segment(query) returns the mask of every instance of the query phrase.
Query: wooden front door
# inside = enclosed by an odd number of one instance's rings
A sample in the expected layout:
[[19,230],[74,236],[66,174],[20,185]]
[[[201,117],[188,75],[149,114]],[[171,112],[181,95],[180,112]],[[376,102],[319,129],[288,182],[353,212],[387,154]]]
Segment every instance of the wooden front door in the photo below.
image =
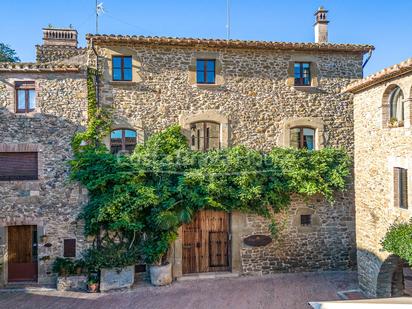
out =
[[182,268],[183,274],[204,272],[227,271],[230,269],[230,252],[229,229],[229,213],[209,210],[204,210],[197,213],[194,219],[191,223],[183,225],[182,230],[183,247],[182,250]]
[[31,281],[37,281],[37,226],[24,225],[22,226],[8,226],[8,282]]

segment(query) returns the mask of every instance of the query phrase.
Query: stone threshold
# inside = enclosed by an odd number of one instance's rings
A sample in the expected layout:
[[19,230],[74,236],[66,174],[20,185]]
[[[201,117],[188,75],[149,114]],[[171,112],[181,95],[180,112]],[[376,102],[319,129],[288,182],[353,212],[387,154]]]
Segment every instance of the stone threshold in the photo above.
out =
[[237,272],[208,272],[204,273],[201,273],[187,274],[177,278],[176,281],[187,281],[200,280],[209,279],[230,278],[235,278],[240,276],[241,275]]
[[0,292],[41,292],[56,291],[56,289],[54,285],[49,285],[41,284],[33,282],[16,282],[14,283],[9,283],[5,285],[6,286],[0,288]]

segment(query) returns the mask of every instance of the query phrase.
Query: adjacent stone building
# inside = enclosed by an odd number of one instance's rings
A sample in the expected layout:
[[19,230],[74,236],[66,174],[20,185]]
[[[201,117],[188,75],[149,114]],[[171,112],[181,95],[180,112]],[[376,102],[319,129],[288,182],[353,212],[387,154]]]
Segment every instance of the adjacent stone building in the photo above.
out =
[[[86,120],[86,95],[85,64],[94,67],[98,61],[102,75],[99,86],[99,103],[114,109],[112,133],[104,140],[113,153],[132,151],[136,143],[143,143],[147,136],[176,123],[180,124],[193,150],[204,150],[241,144],[261,150],[268,150],[275,146],[317,149],[324,147],[343,147],[353,156],[354,150],[353,107],[350,94],[342,93],[342,89],[362,77],[363,55],[374,48],[368,45],[334,44],[327,42],[327,11],[321,8],[316,14],[316,43],[303,43],[100,35],[87,35],[87,51],[73,47],[74,31],[53,29],[52,36],[46,28],[44,47],[38,47],[38,60],[45,64],[4,64],[0,66],[0,106],[1,114],[0,153],[13,169],[0,168],[5,177],[0,183],[0,257],[3,266],[0,270],[0,282],[10,282],[10,269],[16,266],[10,252],[21,252],[10,239],[26,234],[25,246],[33,247],[31,265],[38,265],[38,276],[32,276],[42,283],[53,280],[50,266],[55,256],[79,255],[86,246],[77,216],[86,199],[85,193],[78,185],[68,182],[68,161],[71,157],[70,140],[75,132],[84,128]],[[236,213],[228,214],[206,211],[197,214],[193,224],[182,227],[171,254],[174,278],[191,273],[226,271],[242,274],[261,274],[280,272],[348,269],[354,266],[356,261],[353,181],[349,180],[348,191],[336,195],[336,200],[332,205],[319,196],[305,202],[295,198],[283,221],[280,239],[256,248],[243,240],[252,236],[269,235],[268,223],[259,216]],[[76,53],[53,53],[60,48],[50,37],[66,36],[68,43],[62,50],[72,50]],[[11,180],[17,168],[28,179]],[[36,105],[33,111],[31,97],[34,86]],[[14,163],[21,158],[26,162],[21,168]],[[209,226],[202,234],[198,226]],[[202,255],[196,248],[205,248]]]
[[402,261],[397,257],[389,254],[382,250],[380,243],[392,223],[406,221],[412,217],[411,205],[412,195],[411,184],[412,154],[412,58],[350,85],[344,91],[354,93],[355,168],[355,191],[358,270],[360,287],[369,295],[383,297],[402,295],[403,287]]
[[[86,193],[78,184],[70,183],[68,179],[69,168],[68,162],[72,156],[70,143],[74,133],[83,129],[86,123],[87,93],[85,67],[80,64],[66,64],[55,62],[46,64],[40,63],[0,63],[0,286],[9,282],[36,281],[42,284],[54,283],[55,276],[52,272],[51,266],[56,256],[80,256],[84,246],[83,228],[76,219],[87,198]],[[69,247],[73,250],[69,253],[65,252]]]

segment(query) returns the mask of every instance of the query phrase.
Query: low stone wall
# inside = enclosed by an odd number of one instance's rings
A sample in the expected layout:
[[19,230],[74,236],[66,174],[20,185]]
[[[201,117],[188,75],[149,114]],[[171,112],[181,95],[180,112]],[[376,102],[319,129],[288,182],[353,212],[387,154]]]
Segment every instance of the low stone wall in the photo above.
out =
[[82,275],[77,276],[57,277],[57,290],[60,291],[87,291],[87,276],[83,275]]

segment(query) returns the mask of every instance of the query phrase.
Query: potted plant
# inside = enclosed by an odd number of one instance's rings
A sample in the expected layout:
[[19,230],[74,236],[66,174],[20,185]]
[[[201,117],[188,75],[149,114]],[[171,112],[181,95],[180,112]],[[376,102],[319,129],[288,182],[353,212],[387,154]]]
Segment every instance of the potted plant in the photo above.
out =
[[145,247],[146,260],[149,265],[150,277],[151,283],[156,286],[162,286],[171,284],[173,279],[172,276],[172,264],[168,262],[167,258],[167,254],[171,244],[175,240],[176,236],[176,231],[164,231],[148,237],[144,245]]
[[99,289],[99,282],[97,274],[92,274],[88,276],[87,284],[88,292],[91,293],[97,293]]
[[53,272],[58,273],[57,284],[57,288],[59,291],[80,290],[87,290],[86,282],[87,278],[84,274],[84,260],[73,260],[69,258],[63,258],[57,257],[53,264]]
[[53,264],[53,266],[52,271],[58,274],[58,276],[62,277],[66,277],[72,274],[74,274],[75,267],[74,263],[71,259],[67,258],[63,258],[57,257]]

